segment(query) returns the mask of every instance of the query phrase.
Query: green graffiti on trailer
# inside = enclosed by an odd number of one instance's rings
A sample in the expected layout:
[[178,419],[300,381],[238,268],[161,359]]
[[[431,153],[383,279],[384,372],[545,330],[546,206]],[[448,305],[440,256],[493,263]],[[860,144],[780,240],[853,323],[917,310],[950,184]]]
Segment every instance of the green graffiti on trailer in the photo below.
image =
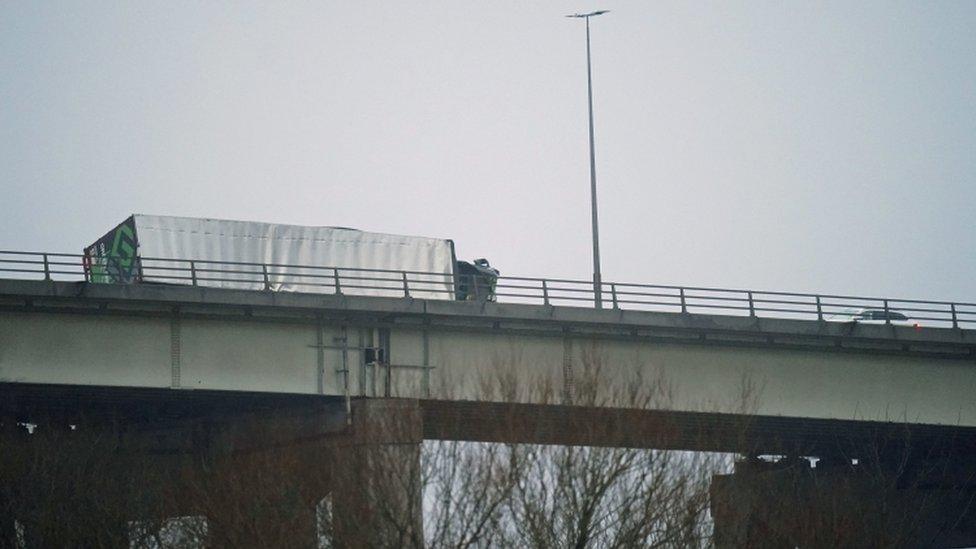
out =
[[[116,232],[110,256],[116,260],[120,271],[125,272],[130,272],[135,256],[135,249],[133,245],[135,238],[134,232],[128,225],[122,224]],[[122,238],[127,236],[128,240]]]
[[135,281],[135,270],[138,264],[137,257],[137,240],[133,220],[130,218],[101,238],[85,250],[89,271],[89,280],[94,283],[130,283]]

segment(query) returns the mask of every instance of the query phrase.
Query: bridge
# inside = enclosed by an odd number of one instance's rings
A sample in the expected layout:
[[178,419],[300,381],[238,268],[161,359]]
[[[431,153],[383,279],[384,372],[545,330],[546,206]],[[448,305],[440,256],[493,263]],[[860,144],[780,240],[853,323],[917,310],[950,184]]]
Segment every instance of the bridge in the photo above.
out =
[[[174,278],[170,284],[106,285],[86,281],[77,255],[0,251],[0,317],[0,413],[8,425],[113,421],[127,425],[136,446],[153,455],[196,452],[191,431],[220,417],[221,432],[209,431],[210,445],[239,450],[257,444],[234,430],[235,417],[261,417],[274,422],[275,444],[346,435],[389,429],[388,405],[398,410],[396,436],[381,439],[414,444],[430,439],[650,448],[818,458],[822,463],[925,462],[938,454],[958,478],[976,449],[976,331],[976,304],[615,283],[604,283],[606,309],[593,308],[592,282],[511,277],[499,279],[492,300],[454,301],[430,295],[429,274],[406,272],[348,272],[332,267],[224,264],[194,260],[157,266]],[[738,465],[736,474],[716,478],[713,505],[717,539],[743,529],[748,517],[733,513],[757,481],[786,473],[753,460]],[[852,307],[904,312],[920,325],[851,322],[841,314]],[[940,541],[949,545],[975,539],[971,513]],[[274,292],[270,285],[288,274],[311,285],[309,292]],[[952,481],[929,490],[972,490],[969,482]],[[239,289],[207,285],[218,278],[249,286]],[[354,295],[357,286],[381,295]],[[905,492],[906,501],[918,496],[916,488]]]

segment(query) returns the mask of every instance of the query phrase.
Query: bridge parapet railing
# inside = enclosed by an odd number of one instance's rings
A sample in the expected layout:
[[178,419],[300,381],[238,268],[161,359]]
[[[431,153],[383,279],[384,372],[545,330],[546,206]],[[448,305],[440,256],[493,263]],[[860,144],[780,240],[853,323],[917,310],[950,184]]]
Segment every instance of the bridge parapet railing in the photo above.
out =
[[[136,258],[131,282],[216,287],[264,291],[279,291],[453,300],[463,297],[468,300],[593,308],[596,302],[593,281],[554,278],[500,277],[490,286],[475,276],[420,271],[352,268],[348,267],[166,258]],[[877,312],[879,320],[872,323],[916,324],[937,327],[976,327],[976,303],[754,290],[612,282],[604,282],[600,290],[603,307],[612,309],[834,321],[851,321],[856,312]],[[70,281],[92,281],[92,270],[83,255],[45,252],[0,251],[0,278]],[[909,320],[898,320],[899,313]]]

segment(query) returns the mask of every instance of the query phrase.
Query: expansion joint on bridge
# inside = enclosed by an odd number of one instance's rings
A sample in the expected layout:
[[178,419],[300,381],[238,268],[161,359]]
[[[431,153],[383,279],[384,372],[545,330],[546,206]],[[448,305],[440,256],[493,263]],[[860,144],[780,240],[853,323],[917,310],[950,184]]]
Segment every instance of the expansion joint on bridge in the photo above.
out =
[[181,361],[182,357],[181,326],[181,320],[179,308],[174,308],[170,326],[170,346],[171,368],[171,388],[177,389],[181,387]]
[[576,395],[574,374],[573,367],[573,344],[572,339],[568,330],[564,330],[563,341],[563,402],[570,403],[574,400]]

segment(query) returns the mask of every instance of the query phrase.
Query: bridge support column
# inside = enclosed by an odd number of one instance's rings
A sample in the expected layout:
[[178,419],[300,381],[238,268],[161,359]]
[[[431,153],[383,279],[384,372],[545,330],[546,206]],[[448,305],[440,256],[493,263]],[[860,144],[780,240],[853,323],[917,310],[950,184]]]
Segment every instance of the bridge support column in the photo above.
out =
[[[212,507],[207,514],[207,548],[229,548],[253,546],[308,547],[318,547],[318,534],[315,502],[306,500],[296,493],[297,487],[287,487],[283,490],[258,490],[245,494],[237,493],[233,502],[222,508]],[[245,491],[250,487],[244,486]]]
[[128,547],[128,519],[134,507],[130,502],[135,497],[132,462],[118,451],[116,430],[109,427],[81,426],[59,415],[38,415],[31,418],[32,429],[18,422],[17,416],[3,415],[0,419],[0,547],[19,547],[21,539],[25,547]]
[[[0,547],[16,547],[15,506],[13,495],[15,489],[14,480],[15,476],[20,472],[14,463],[9,463],[5,456],[0,456]],[[11,447],[18,444],[22,444],[26,434],[22,427],[18,425],[15,416],[0,413],[0,452],[10,452]]]
[[716,548],[739,547],[786,548],[810,546],[880,547],[885,546],[967,546],[976,544],[976,510],[972,509],[973,487],[971,478],[967,480],[963,465],[954,473],[943,463],[930,469],[931,463],[906,468],[904,462],[852,464],[851,460],[821,460],[813,469],[807,460],[786,458],[775,464],[752,459],[737,463],[734,474],[713,476],[711,488],[711,507]]
[[420,445],[423,438],[422,417],[419,402],[411,400],[376,400],[359,400],[353,403],[351,438],[336,450],[334,459],[333,518],[335,538],[339,547],[423,547],[423,535]]
[[264,412],[258,417],[224,419],[221,424],[211,426],[206,450],[199,453],[200,463],[190,468],[178,481],[190,492],[177,494],[177,501],[188,500],[197,506],[190,514],[206,516],[206,546],[216,548],[254,546],[317,547],[319,534],[317,504],[333,489],[330,466],[335,451],[331,441],[342,436],[331,407],[317,407],[307,413],[284,410]]

